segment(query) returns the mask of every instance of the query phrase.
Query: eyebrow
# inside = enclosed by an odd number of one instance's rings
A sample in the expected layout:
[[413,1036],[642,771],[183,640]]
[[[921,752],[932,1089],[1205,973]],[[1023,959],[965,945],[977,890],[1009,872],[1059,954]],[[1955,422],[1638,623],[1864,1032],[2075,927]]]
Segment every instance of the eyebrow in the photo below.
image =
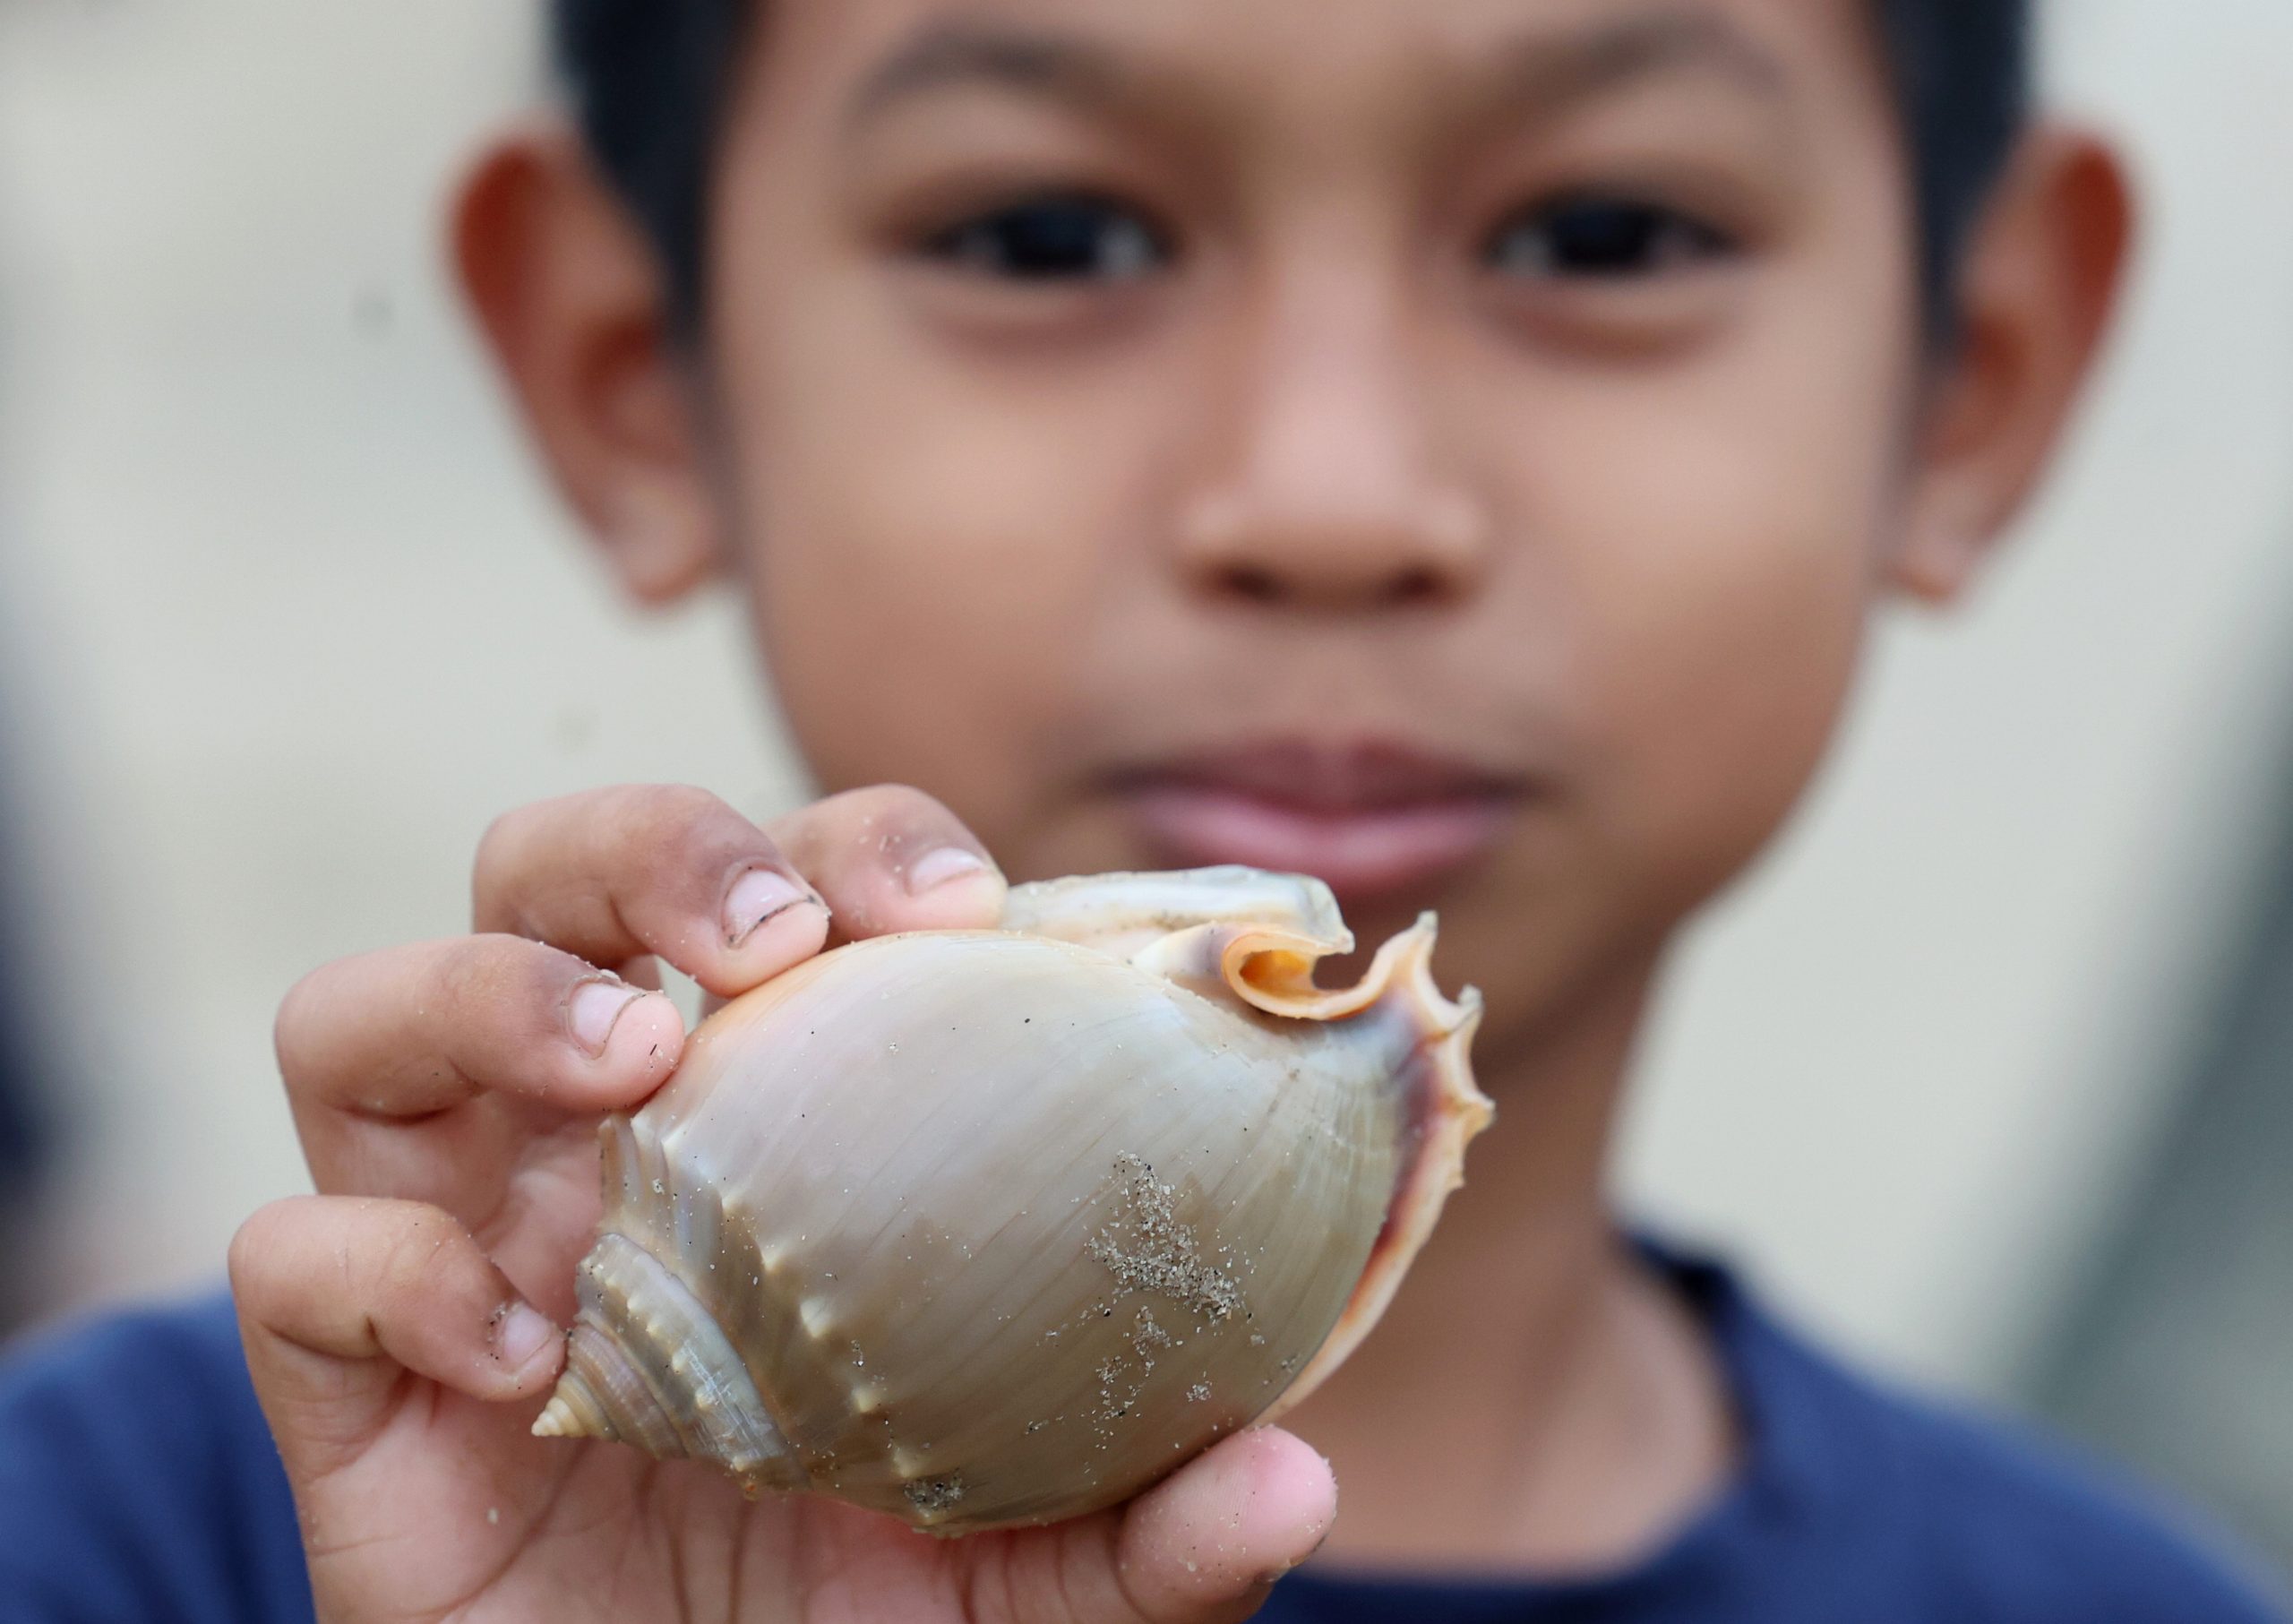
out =
[[1751,36],[1724,17],[1703,10],[1663,9],[1622,17],[1593,28],[1558,36],[1542,31],[1497,53],[1496,99],[1542,118],[1556,116],[1584,102],[1641,82],[1679,73],[1713,73],[1765,99],[1781,99],[1789,81],[1782,62]]
[[857,126],[894,104],[927,92],[973,84],[998,86],[1086,107],[1128,99],[1133,78],[1112,54],[1081,40],[1058,34],[974,22],[940,22],[921,32],[885,59],[863,82],[849,100],[846,123]]
[[[1664,9],[1644,12],[1562,34],[1545,28],[1494,52],[1493,94],[1485,99],[1534,116],[1556,116],[1584,102],[1642,81],[1678,72],[1714,72],[1765,98],[1780,97],[1787,77],[1778,59],[1723,17],[1698,10]],[[913,96],[972,85],[1000,87],[1090,110],[1140,101],[1147,76],[1132,70],[1116,52],[1069,34],[981,21],[941,21],[913,37],[866,75],[847,103],[846,125],[855,127]]]

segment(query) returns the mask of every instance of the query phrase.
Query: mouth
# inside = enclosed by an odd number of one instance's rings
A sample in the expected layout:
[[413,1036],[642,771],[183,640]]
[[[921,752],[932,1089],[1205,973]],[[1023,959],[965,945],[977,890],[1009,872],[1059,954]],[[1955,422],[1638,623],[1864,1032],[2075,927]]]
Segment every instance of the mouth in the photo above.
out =
[[1319,877],[1346,903],[1421,902],[1443,882],[1485,857],[1505,837],[1532,790],[1528,781],[1413,747],[1379,742],[1332,745],[1293,740],[1267,740],[1133,768],[1116,775],[1115,792],[1144,844],[1168,867],[1198,867],[1232,864]]

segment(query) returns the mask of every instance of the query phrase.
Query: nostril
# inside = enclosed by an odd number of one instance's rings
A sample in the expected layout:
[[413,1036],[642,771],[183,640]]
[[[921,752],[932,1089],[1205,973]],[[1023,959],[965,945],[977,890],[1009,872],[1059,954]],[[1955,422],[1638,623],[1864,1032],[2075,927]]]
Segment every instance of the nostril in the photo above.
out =
[[1248,601],[1263,604],[1278,602],[1284,595],[1281,583],[1272,572],[1262,568],[1249,566],[1234,566],[1224,571],[1224,582],[1229,594]]
[[1430,567],[1418,566],[1407,570],[1396,578],[1389,590],[1390,598],[1396,605],[1411,606],[1430,603],[1442,594],[1442,582],[1438,573]]

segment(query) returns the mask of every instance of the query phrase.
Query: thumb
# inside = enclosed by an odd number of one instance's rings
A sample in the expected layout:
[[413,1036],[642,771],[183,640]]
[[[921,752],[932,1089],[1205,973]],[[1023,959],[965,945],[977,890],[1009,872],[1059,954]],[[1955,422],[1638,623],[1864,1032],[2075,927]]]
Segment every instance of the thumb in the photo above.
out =
[[971,1617],[984,1620],[1058,1620],[1080,1624],[1224,1624],[1247,1619],[1263,1604],[1273,1582],[1311,1555],[1327,1535],[1335,1516],[1336,1486],[1327,1461],[1292,1434],[1267,1428],[1228,1438],[1123,1509],[1038,1531],[966,1541],[957,1549],[976,1562],[966,1587]]
[[507,1402],[537,1396],[554,1381],[563,1361],[563,1343],[556,1327],[523,1300],[461,1224],[439,1207],[407,1201],[308,1197],[280,1201],[261,1210],[242,1227],[230,1248],[230,1274],[251,1374],[291,1479],[298,1483],[329,1474],[364,1452],[408,1395],[407,1371],[485,1402]]

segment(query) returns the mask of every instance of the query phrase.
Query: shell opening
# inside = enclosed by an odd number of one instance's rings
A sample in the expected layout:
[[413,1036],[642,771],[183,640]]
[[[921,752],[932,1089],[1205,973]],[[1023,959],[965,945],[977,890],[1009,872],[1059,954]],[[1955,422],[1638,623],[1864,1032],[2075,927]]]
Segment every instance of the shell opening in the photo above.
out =
[[1479,996],[1469,989],[1459,1001],[1445,998],[1432,975],[1430,962],[1438,933],[1436,917],[1428,912],[1410,929],[1385,942],[1359,982],[1350,988],[1323,989],[1313,979],[1315,966],[1331,949],[1279,930],[1229,930],[1223,943],[1219,967],[1224,979],[1236,994],[1264,1013],[1298,1019],[1337,1021],[1392,1001],[1405,1003],[1430,1038],[1443,1038],[1479,1020]]

